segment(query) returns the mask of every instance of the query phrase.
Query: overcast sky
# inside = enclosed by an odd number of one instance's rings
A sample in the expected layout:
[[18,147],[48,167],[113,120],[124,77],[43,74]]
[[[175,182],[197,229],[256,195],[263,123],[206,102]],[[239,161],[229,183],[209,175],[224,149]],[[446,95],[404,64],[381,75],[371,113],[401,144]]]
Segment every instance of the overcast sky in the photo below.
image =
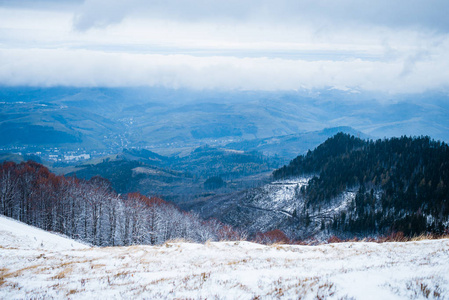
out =
[[72,0],[68,1],[46,0],[0,0],[0,84],[9,85],[57,86],[163,86],[176,88],[262,90],[288,90],[332,87],[342,89],[367,90],[393,93],[416,92],[439,89],[448,90],[449,84],[449,0],[380,0],[372,1],[350,0],[220,0]]

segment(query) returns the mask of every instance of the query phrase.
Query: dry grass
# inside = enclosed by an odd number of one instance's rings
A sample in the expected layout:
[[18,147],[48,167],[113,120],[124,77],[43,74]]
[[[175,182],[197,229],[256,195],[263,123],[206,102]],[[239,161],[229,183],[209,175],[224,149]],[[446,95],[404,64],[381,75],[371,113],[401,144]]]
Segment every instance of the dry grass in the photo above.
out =
[[429,240],[449,239],[449,235],[445,234],[444,235],[428,234],[423,234],[411,237],[406,236],[401,232],[394,232],[389,235],[376,237],[359,239],[360,238],[355,237],[351,239],[341,239],[335,236],[331,236],[326,242],[316,243],[311,243],[299,242],[299,244],[304,245],[317,245],[338,243],[349,242],[372,242],[376,243],[397,242],[409,242]]
[[411,238],[410,241],[418,241],[427,240],[444,239],[449,239],[449,235],[438,235],[426,234],[422,234],[418,236],[416,236]]
[[72,273],[73,269],[72,267],[68,267],[66,268],[61,271],[56,275],[51,278],[53,279],[60,279],[65,278],[70,274]]
[[65,267],[78,264],[82,264],[90,262],[90,263],[94,260],[92,259],[84,259],[86,260],[70,261],[71,260],[62,263],[58,266],[61,267]]
[[249,259],[242,259],[240,260],[234,260],[226,262],[226,265],[230,265],[228,266],[235,265],[239,265],[248,263],[251,260]]
[[172,280],[168,278],[161,278],[150,282],[149,285],[158,285],[165,282]]
[[0,286],[1,286],[6,282],[5,278],[6,278],[5,276],[9,270],[10,269],[5,268],[1,268],[0,271]]
[[211,272],[204,272],[200,274],[201,281],[204,282],[209,278],[210,278]]
[[179,281],[178,289],[176,290],[181,291],[197,291],[202,289],[204,283],[209,280],[210,276],[211,276],[211,272],[203,272],[199,274],[191,274],[184,276],[180,278],[173,278],[169,279],[167,278],[163,278],[156,280],[150,283],[153,284],[168,283],[173,282],[173,284],[178,281]]
[[281,298],[285,297],[290,298],[293,293],[296,299],[311,298],[308,296],[313,295],[313,299],[325,299],[334,296],[336,289],[334,283],[326,281],[323,282],[319,277],[305,277],[307,278],[294,279],[291,283],[287,282],[292,280],[287,279],[287,281],[282,278],[280,278],[272,283],[273,287],[271,291],[266,294],[269,298]]
[[90,268],[93,269],[98,269],[106,267],[106,265],[104,264],[92,264]]
[[[37,269],[42,266],[40,265],[32,265],[15,271],[10,273],[3,273],[2,276],[3,279],[8,278],[21,276],[25,271]],[[39,271],[47,270],[49,268],[41,268],[43,269]]]
[[173,245],[171,244],[188,243],[193,243],[192,241],[181,238],[176,238],[178,239],[172,239],[168,240],[165,242],[164,242],[163,246],[167,247],[171,247]]
[[423,297],[427,299],[440,299],[443,294],[443,290],[439,285],[434,283],[435,281],[433,277],[427,278],[418,278],[407,282],[406,287],[409,292],[411,292],[412,297],[419,297],[419,298]]
[[79,292],[79,291],[75,289],[73,289],[69,290],[66,294],[66,298],[67,297],[74,294]]
[[396,232],[398,233],[393,233],[387,236],[381,237],[379,237],[375,239],[367,239],[367,241],[371,241],[379,243],[390,242],[405,242],[418,241],[429,240],[448,239],[449,235],[445,234],[446,235],[427,234],[423,234],[411,237],[406,236],[401,232]]
[[268,246],[275,249],[279,251],[280,250],[286,250],[284,246],[290,245],[289,244],[282,242],[277,242],[269,245]]
[[131,276],[133,276],[133,273],[130,271],[122,271],[117,273],[113,276],[116,278],[125,278]]

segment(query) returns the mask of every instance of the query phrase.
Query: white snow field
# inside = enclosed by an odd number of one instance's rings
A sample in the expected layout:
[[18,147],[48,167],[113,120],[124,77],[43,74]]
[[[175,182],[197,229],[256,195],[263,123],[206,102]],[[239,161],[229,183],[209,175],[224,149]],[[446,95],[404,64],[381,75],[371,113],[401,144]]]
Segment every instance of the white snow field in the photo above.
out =
[[33,250],[37,249],[59,251],[57,250],[78,249],[84,249],[89,248],[89,246],[75,241],[61,235],[51,233],[33,226],[30,226],[26,224],[4,216],[0,215],[0,248],[18,248],[23,250],[28,249]]
[[160,246],[141,246],[100,248],[87,246],[59,236],[23,224],[0,216],[0,299],[122,299],[278,299],[449,299],[449,240],[445,239],[400,243],[344,243],[315,246],[277,245],[266,246],[248,242],[213,242],[202,245],[182,242],[167,243]]

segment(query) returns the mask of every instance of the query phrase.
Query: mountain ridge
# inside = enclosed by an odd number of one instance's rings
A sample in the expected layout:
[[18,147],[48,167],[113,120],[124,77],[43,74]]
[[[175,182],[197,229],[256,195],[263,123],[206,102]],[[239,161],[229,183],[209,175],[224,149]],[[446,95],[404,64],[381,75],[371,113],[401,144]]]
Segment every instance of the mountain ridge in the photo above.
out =
[[[93,149],[114,149],[115,153],[124,148],[151,146],[161,153],[178,152],[203,144],[218,146],[234,143],[237,148],[245,140],[260,140],[260,143],[275,141],[277,137],[306,133],[332,127],[349,126],[372,137],[429,134],[438,139],[449,141],[449,126],[446,116],[449,112],[446,93],[425,93],[421,95],[379,95],[366,92],[355,95],[336,90],[275,92],[209,91],[176,90],[152,88],[62,88],[0,87],[0,128],[25,128],[13,139],[1,141],[0,146],[10,148],[22,145],[30,135],[28,131],[42,125],[48,131],[63,132],[71,136],[64,140],[55,139],[49,144],[35,144],[35,146],[60,147],[70,149],[84,148]],[[275,148],[268,146],[267,151],[275,153]]]
[[[347,134],[339,133],[311,151],[294,159],[287,165],[273,172],[274,181],[261,187],[234,194],[214,197],[192,204],[191,208],[206,217],[213,217],[237,227],[246,227],[253,228],[250,233],[275,229],[282,229],[291,239],[326,238],[335,235],[345,238],[384,235],[396,231],[400,231],[409,236],[429,233],[444,234],[449,230],[449,192],[447,182],[449,182],[449,147],[443,142],[434,141],[427,137],[411,138],[407,137],[365,141]],[[263,220],[272,220],[267,223]]]

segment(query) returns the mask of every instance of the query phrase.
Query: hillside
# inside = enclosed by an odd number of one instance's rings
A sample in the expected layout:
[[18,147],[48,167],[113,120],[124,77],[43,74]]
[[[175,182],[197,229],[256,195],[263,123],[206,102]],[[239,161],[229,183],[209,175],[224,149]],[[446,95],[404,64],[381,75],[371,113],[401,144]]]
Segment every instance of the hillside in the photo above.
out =
[[406,137],[372,141],[363,140],[347,134],[339,133],[308,153],[297,157],[287,165],[273,172],[273,181],[260,187],[228,195],[214,196],[194,202],[189,208],[198,212],[205,218],[216,218],[235,227],[245,228],[251,234],[279,229],[293,239],[307,239],[311,238],[326,239],[334,234],[344,238],[378,236],[400,231],[409,236],[424,234],[446,234],[449,228],[449,147],[444,143],[434,141],[427,137],[412,138]]
[[[79,178],[89,179],[95,176],[100,176],[110,181],[115,191],[119,193],[139,192],[146,195],[157,195],[176,203],[188,202],[205,194],[220,194],[233,192],[254,186],[263,177],[268,178],[272,170],[282,165],[281,160],[273,157],[268,157],[255,151],[248,152],[214,147],[205,145],[195,149],[185,156],[165,157],[144,149],[127,149],[111,158],[107,158],[97,163],[86,163],[75,166],[67,176],[75,176]],[[208,179],[217,177],[225,181],[224,185],[211,188],[204,186]]]
[[63,103],[46,101],[36,101],[30,102],[19,101],[17,102],[0,102],[0,109],[2,116],[0,119],[0,134],[2,138],[0,142],[0,147],[25,147],[41,149],[55,147],[70,149],[75,149],[81,147],[89,149],[101,149],[106,147],[113,148],[119,146],[125,129],[122,123],[102,117],[88,109],[68,106]]
[[33,226],[26,225],[26,224],[2,215],[0,215],[0,245],[5,248],[14,248],[16,247],[21,249],[40,250],[46,251],[50,250],[55,251],[61,251],[75,249],[86,249],[91,247],[89,245],[81,243],[70,238],[43,230]]
[[283,231],[291,240],[307,240],[312,239],[325,240],[338,233],[330,230],[323,230],[322,223],[331,221],[338,216],[341,212],[349,209],[349,204],[355,196],[356,191],[349,189],[328,203],[322,205],[319,212],[314,212],[306,206],[306,202],[301,192],[309,183],[311,176],[304,176],[275,181],[250,189],[230,194],[212,196],[200,199],[181,206],[186,210],[192,210],[200,214],[200,216],[206,219],[210,218],[217,219],[224,223],[247,231],[250,237],[255,238],[260,232],[269,232],[277,229]]
[[[0,299],[27,298],[82,299],[94,297],[109,298],[180,298],[201,299],[208,298],[231,299],[288,299],[300,297],[306,299],[445,299],[449,294],[449,275],[445,270],[449,269],[449,239],[401,243],[347,243],[312,246],[279,245],[267,246],[246,242],[219,242],[196,244],[173,242],[158,246],[111,247],[105,248],[68,247],[66,242],[55,248],[52,242],[62,238],[51,233],[39,231],[38,239],[40,244],[24,242],[22,238],[25,234],[32,238],[36,229],[0,216]],[[79,245],[72,241],[71,245]]]
[[276,155],[283,158],[290,160],[300,154],[306,153],[309,149],[312,150],[329,138],[340,132],[349,134],[363,138],[368,138],[369,136],[350,127],[340,126],[342,127],[336,127],[326,128],[322,130],[298,133],[280,136],[276,136],[267,138],[252,139],[243,141],[230,143],[225,146],[232,149],[249,151],[251,150],[258,151],[267,155],[274,156]]
[[58,176],[52,173],[42,165],[30,161],[17,164],[10,162],[6,162],[0,165],[0,215],[4,215],[48,231],[57,232],[93,245],[102,246],[110,246],[144,244],[161,244],[168,240],[177,239],[183,239],[195,242],[200,242],[241,237],[240,233],[236,232],[231,228],[214,220],[204,221],[195,214],[191,214],[180,210],[172,204],[156,197],[149,198],[138,193],[118,194],[113,190],[107,180],[97,176],[87,180],[70,177]]
[[443,233],[449,229],[449,148],[447,144],[432,140],[428,137],[404,137],[373,141],[365,141],[346,134],[339,133],[312,151],[291,161],[289,165],[273,172],[273,177],[278,179],[299,176],[305,174],[316,174],[301,192],[307,207],[316,212],[325,204],[349,189],[357,190],[355,196],[348,205],[348,209],[332,220],[322,225],[335,231],[367,234],[385,233],[389,231],[401,231],[410,236],[428,232]]

